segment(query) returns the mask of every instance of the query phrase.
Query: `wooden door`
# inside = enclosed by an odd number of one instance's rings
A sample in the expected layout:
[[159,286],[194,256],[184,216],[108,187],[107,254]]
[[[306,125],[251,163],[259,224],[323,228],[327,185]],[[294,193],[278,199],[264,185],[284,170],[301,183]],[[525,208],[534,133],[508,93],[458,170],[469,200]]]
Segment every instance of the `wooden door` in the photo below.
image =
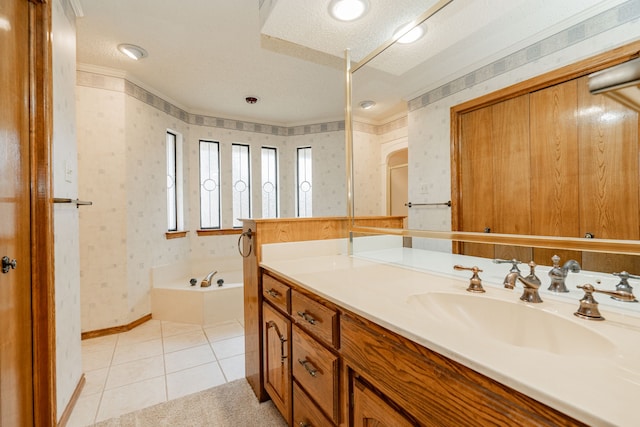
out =
[[292,414],[292,391],[291,368],[291,324],[289,320],[265,302],[263,309],[264,351],[264,387],[275,405],[287,422],[287,424],[291,424]]
[[16,260],[15,269],[8,265],[0,275],[0,426],[33,426],[32,341],[31,280],[30,175],[29,110],[29,5],[27,0],[3,0],[0,4],[0,51],[3,55],[0,64],[0,257],[8,257],[9,262]]
[[[577,80],[573,80],[537,91],[530,94],[531,182],[536,184],[531,186],[531,230],[533,235],[579,237],[579,193],[576,188],[579,184],[579,171],[577,109]],[[534,261],[540,265],[552,265],[551,256],[558,254],[563,263],[571,258],[581,262],[581,252],[574,251],[540,248],[534,248]]]
[[[494,223],[494,231],[498,233],[517,234],[531,234],[531,202],[530,198],[531,190],[530,148],[529,139],[529,95],[523,95],[491,106],[492,112],[492,134],[494,179],[493,183]],[[532,257],[532,248],[496,245],[495,258],[511,259],[515,258],[527,263]]]
[[[638,129],[639,125],[638,112],[631,109],[603,95],[593,95],[589,92],[586,77],[578,79],[579,145],[580,177],[579,182],[580,206],[580,235],[591,233],[595,238],[640,240],[639,188],[640,178]],[[634,274],[640,274],[640,257],[584,252],[583,257],[583,268],[607,272],[625,270]]]
[[[460,230],[471,232],[490,232],[494,226],[494,216],[493,189],[494,185],[493,154],[491,137],[492,133],[492,111],[490,106],[464,114],[461,118],[460,132],[461,134],[459,178],[461,199],[460,209],[461,213]],[[471,243],[462,243],[462,254],[490,258],[494,258],[494,245]]]

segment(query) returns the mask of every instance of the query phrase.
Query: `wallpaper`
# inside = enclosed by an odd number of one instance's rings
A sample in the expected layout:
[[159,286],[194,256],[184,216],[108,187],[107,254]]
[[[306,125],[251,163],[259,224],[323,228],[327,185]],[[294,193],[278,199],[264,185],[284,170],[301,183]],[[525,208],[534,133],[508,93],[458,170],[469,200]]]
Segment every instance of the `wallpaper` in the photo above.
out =
[[[343,122],[321,123],[285,128],[191,114],[178,108],[122,78],[78,70],[76,93],[80,195],[95,204],[80,212],[80,254],[82,331],[89,331],[127,324],[151,312],[149,275],[152,267],[177,263],[202,263],[237,256],[237,235],[217,236],[198,236],[195,231],[199,228],[199,140],[211,140],[220,142],[221,174],[221,208],[222,228],[232,228],[232,202],[231,181],[231,147],[234,142],[251,146],[252,192],[253,218],[261,218],[260,147],[277,147],[280,188],[279,207],[281,217],[294,217],[296,212],[296,148],[311,146],[313,153],[313,216],[346,216],[346,181]],[[169,128],[182,139],[185,230],[189,231],[186,238],[166,240],[166,210],[165,133]],[[356,175],[362,182],[363,215],[384,214],[379,176],[381,160],[379,135],[363,133],[357,147],[367,162]]]
[[[80,316],[79,225],[78,210],[75,205],[63,204],[55,204],[53,215],[55,263],[55,305],[57,412],[60,417],[68,404],[82,374],[80,334]],[[52,22],[53,34],[52,41],[53,91],[53,136],[52,140],[53,172],[53,197],[78,199],[76,128],[74,91],[75,87],[75,19],[66,1],[57,0],[52,3]]]
[[[632,0],[620,4],[601,14],[576,25],[514,54],[496,61],[500,66],[487,65],[471,73],[432,90],[410,101],[408,127],[409,149],[409,199],[421,202],[440,202],[449,200],[451,192],[450,171],[450,108],[459,104],[544,73],[612,49],[638,39],[640,35],[640,0]],[[451,213],[448,207],[430,207],[409,210],[409,227],[416,229],[451,230]],[[450,251],[450,245],[413,238],[413,247],[434,248],[439,245],[442,250]],[[513,173],[517,173],[517,164]]]

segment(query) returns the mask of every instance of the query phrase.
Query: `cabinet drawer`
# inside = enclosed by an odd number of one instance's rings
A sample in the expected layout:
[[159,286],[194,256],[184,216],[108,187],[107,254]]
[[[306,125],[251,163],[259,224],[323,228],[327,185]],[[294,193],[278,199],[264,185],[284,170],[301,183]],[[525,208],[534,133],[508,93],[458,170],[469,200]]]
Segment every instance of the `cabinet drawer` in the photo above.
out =
[[268,275],[263,274],[263,281],[262,285],[263,291],[262,291],[264,299],[268,300],[275,306],[287,313],[289,312],[291,293],[291,289],[286,285]]
[[338,331],[338,313],[335,311],[317,302],[294,290],[291,297],[291,315],[300,326],[323,341],[326,344],[335,348],[339,348]]
[[320,427],[332,425],[328,418],[324,415],[316,405],[298,385],[294,380],[293,389],[293,426],[298,427]]
[[292,365],[293,376],[300,385],[325,413],[333,422],[339,423],[339,358],[325,348],[295,324],[292,335]]

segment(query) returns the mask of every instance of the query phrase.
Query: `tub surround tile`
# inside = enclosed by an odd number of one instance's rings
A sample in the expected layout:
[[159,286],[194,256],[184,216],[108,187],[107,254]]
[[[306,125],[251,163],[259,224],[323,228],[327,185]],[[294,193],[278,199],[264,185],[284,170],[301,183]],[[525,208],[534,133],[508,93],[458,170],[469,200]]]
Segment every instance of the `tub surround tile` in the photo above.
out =
[[165,354],[165,361],[164,359],[166,373],[168,374],[208,363],[217,361],[209,344],[205,345],[203,345]]
[[239,355],[244,353],[244,336],[214,342],[211,344],[215,354],[219,361],[220,360]]
[[226,383],[225,378],[217,362],[213,362],[192,368],[169,374],[166,377],[168,399],[174,399],[219,385]]
[[104,391],[97,416],[95,421],[101,421],[163,402],[167,400],[164,376],[153,378]]

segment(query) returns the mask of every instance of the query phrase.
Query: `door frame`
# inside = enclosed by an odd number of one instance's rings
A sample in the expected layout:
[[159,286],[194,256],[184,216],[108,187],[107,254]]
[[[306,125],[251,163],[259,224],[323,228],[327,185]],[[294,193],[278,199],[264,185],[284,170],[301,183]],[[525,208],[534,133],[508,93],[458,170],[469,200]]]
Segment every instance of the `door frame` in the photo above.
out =
[[29,0],[29,125],[31,204],[31,280],[32,302],[33,376],[34,426],[55,426],[57,421],[55,324],[54,240],[53,230],[52,183],[52,88],[51,0]]
[[387,174],[386,191],[387,207],[386,212],[387,210],[387,215],[392,215],[391,211],[392,207],[392,189],[391,185],[392,181],[392,170],[397,169],[404,168],[408,168],[408,162],[406,163],[400,164],[392,166],[387,165]]

